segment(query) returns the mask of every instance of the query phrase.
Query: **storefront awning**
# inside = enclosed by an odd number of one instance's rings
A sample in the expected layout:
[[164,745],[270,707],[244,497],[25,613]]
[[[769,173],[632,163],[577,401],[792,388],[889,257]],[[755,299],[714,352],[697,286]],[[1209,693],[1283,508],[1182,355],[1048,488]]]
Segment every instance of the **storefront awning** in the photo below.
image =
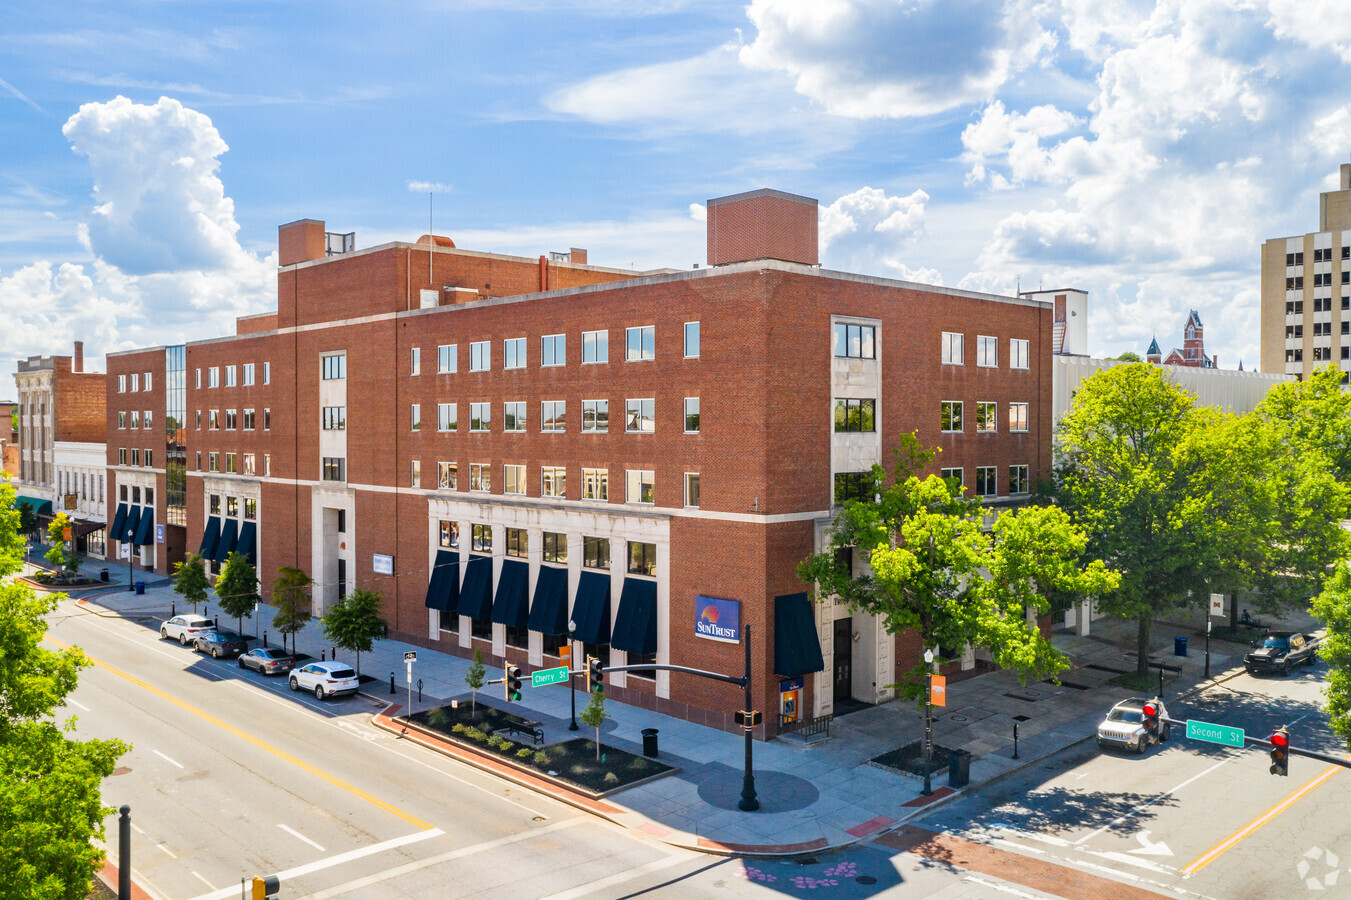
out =
[[222,526],[220,539],[213,557],[216,562],[223,563],[228,557],[229,553],[236,549],[238,538],[238,523],[232,519],[225,519]]
[[775,619],[774,674],[790,678],[824,670],[824,663],[810,599],[805,592],[775,597]]
[[147,546],[153,543],[155,539],[154,522],[154,509],[150,507],[143,507],[133,539],[133,544],[140,546]]
[[657,646],[657,586],[655,581],[632,577],[625,577],[611,641],[612,648],[630,653],[643,655],[655,653]]
[[485,556],[471,555],[466,567],[465,576],[458,601],[457,610],[459,614],[479,621],[490,619],[493,602],[492,593],[492,558]]
[[106,523],[99,521],[71,518],[72,533],[75,538],[79,538],[106,528]]
[[128,506],[124,503],[120,503],[116,510],[112,526],[109,532],[109,536],[113,539],[120,540],[125,528],[128,512]]
[[521,628],[525,626],[528,618],[528,562],[520,559],[507,559],[503,561],[492,609],[491,621],[514,628]]
[[126,520],[123,529],[117,534],[113,536],[122,543],[131,543],[139,524],[140,513],[142,508],[138,506],[129,506]]
[[256,566],[256,523],[252,521],[244,521],[240,527],[239,537],[235,552],[243,554],[247,557],[251,565]]
[[573,606],[572,621],[576,622],[576,639],[585,643],[596,645],[609,643],[610,637],[610,575],[584,570],[580,576],[576,598]]
[[528,629],[547,635],[566,635],[568,617],[567,598],[568,574],[566,569],[547,566],[541,566],[538,574],[535,591],[528,618]]
[[52,515],[53,506],[52,501],[48,500],[19,495],[15,497],[14,508],[17,509],[19,505],[25,503],[29,505],[34,513],[38,515]]
[[437,552],[429,580],[425,603],[426,608],[446,612],[456,611],[459,595],[459,552],[441,548]]
[[[218,516],[210,516],[206,523],[198,553],[204,559],[213,560],[220,537],[220,520]],[[116,525],[113,532],[116,533]]]

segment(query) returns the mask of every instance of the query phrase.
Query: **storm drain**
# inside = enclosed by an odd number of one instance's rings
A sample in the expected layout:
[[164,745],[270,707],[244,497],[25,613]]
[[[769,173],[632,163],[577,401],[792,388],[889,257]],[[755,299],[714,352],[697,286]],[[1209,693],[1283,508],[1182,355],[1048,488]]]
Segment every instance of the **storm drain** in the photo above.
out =
[[1058,685],[1053,681],[1048,679],[1042,682],[1049,685],[1072,689],[1081,691],[1091,689],[1091,686],[1076,683],[1068,681],[1061,681]]

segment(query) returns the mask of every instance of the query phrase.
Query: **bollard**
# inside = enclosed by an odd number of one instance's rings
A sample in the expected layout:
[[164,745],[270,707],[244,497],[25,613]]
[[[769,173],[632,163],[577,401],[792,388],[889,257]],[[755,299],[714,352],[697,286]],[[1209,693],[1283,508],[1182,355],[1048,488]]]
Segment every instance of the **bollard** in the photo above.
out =
[[390,677],[390,694],[393,695],[395,694],[395,677],[393,672],[391,672]]
[[321,649],[321,662],[326,661],[326,657],[325,656],[326,651],[322,648]]
[[419,704],[422,701],[423,680],[419,678],[417,682],[418,700]]
[[209,605],[204,605],[203,610],[203,615],[204,617],[209,615]]
[[219,628],[219,616],[215,616],[214,619],[215,626],[218,632]]
[[1016,760],[1019,759],[1018,747],[1019,729],[1019,722],[1014,722],[1014,749],[1012,758]]
[[176,616],[176,601],[171,601],[171,618]]
[[262,634],[262,644],[264,648],[268,648],[268,643],[267,632],[265,629]]
[[122,805],[119,810],[120,814],[119,823],[118,893],[118,900],[131,900],[131,870],[130,847],[131,843],[130,820],[130,805]]

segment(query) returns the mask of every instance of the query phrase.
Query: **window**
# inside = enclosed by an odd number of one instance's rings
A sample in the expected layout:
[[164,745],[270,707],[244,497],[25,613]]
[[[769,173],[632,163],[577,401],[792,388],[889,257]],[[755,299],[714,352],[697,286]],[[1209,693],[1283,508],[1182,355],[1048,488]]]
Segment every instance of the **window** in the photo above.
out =
[[963,333],[942,332],[942,364],[948,364],[963,365]]
[[238,418],[237,411],[233,409],[227,409],[225,412],[225,430],[237,431]]
[[479,492],[491,492],[491,486],[490,465],[482,463],[471,464],[470,481],[470,491]]
[[120,429],[125,429],[127,425],[127,414],[123,411],[119,411],[117,414],[117,427]]
[[528,557],[528,534],[526,529],[507,527],[505,531],[506,543],[505,556],[523,558]]
[[202,385],[201,370],[200,368],[195,368],[195,389],[201,389]]
[[522,401],[504,402],[504,432],[525,432],[527,421],[526,403]]
[[420,460],[410,460],[410,488],[420,488]]
[[876,355],[874,326],[837,322],[834,326],[834,356],[841,357],[875,359]]
[[243,456],[243,474],[248,475],[252,475],[256,474],[256,455],[253,453],[245,453]]
[[458,426],[457,415],[457,404],[453,403],[439,403],[437,409],[437,428],[438,432],[452,432],[457,431]]
[[656,562],[656,545],[651,543],[636,542],[630,541],[628,545],[629,549],[628,573],[649,576],[655,576]]
[[610,543],[609,538],[584,536],[583,541],[583,566],[587,568],[608,570],[610,566]]
[[1301,325],[1294,325],[1292,326],[1287,326],[1286,333],[1286,339],[1302,337],[1303,330]]
[[875,399],[837,399],[835,403],[834,430],[838,432],[875,432]]
[[564,497],[566,485],[566,467],[542,467],[541,484],[541,496],[550,497]]
[[591,364],[608,363],[608,331],[589,331],[582,334],[583,364]]
[[219,472],[219,456],[218,452],[208,452],[208,472]]
[[410,376],[420,376],[420,348],[415,347],[410,350]]
[[687,433],[698,433],[700,430],[700,398],[696,397],[688,397],[684,399],[684,431]]
[[224,472],[231,474],[237,474],[239,470],[237,464],[238,458],[236,452],[226,452],[224,455]]
[[1028,416],[1029,404],[1026,402],[1015,402],[1009,404],[1009,411],[1008,415],[1010,432],[1028,432]]
[[251,408],[247,408],[243,410],[243,429],[247,431],[251,431],[255,430],[255,410]]
[[1010,368],[1015,369],[1029,369],[1029,353],[1030,341],[1021,339],[1010,339]]
[[1026,465],[1014,465],[1009,467],[1009,494],[1025,494],[1029,492],[1029,467]]
[[446,490],[457,490],[457,463],[453,462],[438,462],[438,474],[437,485],[439,489]]
[[698,358],[700,355],[700,323],[697,321],[693,322],[686,322],[684,325],[684,358]]
[[143,416],[143,429],[150,430],[153,426],[153,411],[149,410],[145,410]]
[[237,518],[239,510],[238,497],[228,495],[225,499],[225,516],[229,518]]
[[255,520],[257,517],[257,506],[258,502],[256,499],[246,498],[244,501],[244,520]]
[[654,503],[654,470],[627,470],[627,502],[649,504]]
[[459,544],[459,523],[453,521],[439,520],[439,529],[438,546],[441,548],[458,548]]
[[988,401],[977,401],[976,406],[977,417],[976,422],[976,433],[992,433],[997,432],[997,403]]
[[118,385],[117,390],[118,393],[126,393],[127,380],[126,375],[118,375],[117,380]]
[[230,365],[225,367],[225,387],[233,387],[237,386],[237,374],[235,365]]
[[700,504],[700,477],[698,473],[684,473],[684,504],[686,507],[697,508]]
[[270,384],[270,362],[263,362],[263,384]]
[[977,367],[998,367],[998,339],[992,336],[978,335],[977,340]]
[[491,553],[493,544],[491,526],[483,524],[473,524],[471,527],[471,549],[476,552],[480,552]]
[[139,373],[132,373],[130,376],[130,392],[136,392],[139,390]]
[[146,391],[152,391],[152,372],[145,372],[143,378],[143,389]]
[[654,433],[654,407],[655,403],[653,398],[644,398],[642,399],[629,399],[626,403],[626,410],[625,431],[631,433]]
[[490,411],[491,403],[470,403],[471,410],[470,429],[471,432],[486,432],[490,430],[490,426],[491,412]]
[[608,433],[608,400],[584,400],[582,404],[582,433]]
[[410,430],[416,432],[420,432],[421,423],[420,404],[410,404]]
[[944,468],[940,470],[940,477],[944,480],[949,482],[949,485],[954,495],[960,495],[963,487],[963,469],[959,467],[957,468]]
[[562,334],[542,336],[541,341],[541,367],[551,367],[564,366],[566,362],[566,336]]
[[345,461],[343,458],[331,457],[326,457],[322,459],[322,480],[340,482],[345,481]]
[[1343,346],[1339,349],[1341,350],[1341,359],[1345,360],[1347,359],[1351,359],[1351,347],[1347,346]]
[[153,467],[153,450],[148,448],[144,452],[144,465],[147,467]]
[[632,361],[655,360],[655,326],[641,326],[626,328],[626,361]]
[[127,452],[126,448],[119,448],[118,453],[118,464],[123,466],[127,465]]
[[345,407],[324,407],[322,410],[322,428],[325,430],[341,430],[345,429]]
[[851,473],[836,473],[834,477],[834,501],[836,505],[843,505],[846,501],[857,500],[873,500],[871,473],[865,472],[853,472]]
[[264,454],[263,460],[264,459],[263,474],[266,478],[271,475],[270,466],[270,454]]
[[591,500],[608,501],[608,469],[591,469],[583,468],[582,473],[582,498]]
[[527,363],[526,338],[504,339],[504,369],[514,369],[525,368]]
[[336,380],[345,379],[345,354],[322,355],[322,380]]
[[522,465],[515,465],[509,464],[504,466],[504,480],[503,493],[508,494],[516,494],[523,495],[527,493],[526,478],[526,467]]
[[982,466],[976,468],[976,475],[975,492],[978,497],[993,497],[997,495],[997,469],[993,466]]
[[263,430],[265,431],[270,430],[270,408],[265,408],[263,412]]
[[541,401],[541,433],[561,433],[566,431],[566,401]]
[[212,494],[209,497],[209,515],[220,515],[221,511],[221,499],[220,495]]
[[475,341],[469,345],[469,372],[487,372],[493,366],[493,346],[491,341]]
[[543,561],[547,563],[567,563],[567,544],[566,535],[558,533],[543,532]]
[[[457,344],[437,346],[437,374],[449,374],[457,372]],[[482,342],[473,346],[482,348],[482,365],[480,370],[487,370],[489,363],[490,350],[488,342]]]
[[130,413],[130,429],[140,429],[140,410],[132,410]]
[[141,451],[138,449],[131,449],[131,466],[141,466]]
[[941,405],[941,430],[946,433],[963,432],[963,401],[943,401]]

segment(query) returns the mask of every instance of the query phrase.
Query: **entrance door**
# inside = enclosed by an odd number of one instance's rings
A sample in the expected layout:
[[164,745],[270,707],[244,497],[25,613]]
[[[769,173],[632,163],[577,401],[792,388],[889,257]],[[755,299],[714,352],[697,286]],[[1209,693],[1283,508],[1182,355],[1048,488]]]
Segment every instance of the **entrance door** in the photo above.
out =
[[850,700],[852,692],[852,618],[844,618],[834,621],[834,651],[833,700]]

